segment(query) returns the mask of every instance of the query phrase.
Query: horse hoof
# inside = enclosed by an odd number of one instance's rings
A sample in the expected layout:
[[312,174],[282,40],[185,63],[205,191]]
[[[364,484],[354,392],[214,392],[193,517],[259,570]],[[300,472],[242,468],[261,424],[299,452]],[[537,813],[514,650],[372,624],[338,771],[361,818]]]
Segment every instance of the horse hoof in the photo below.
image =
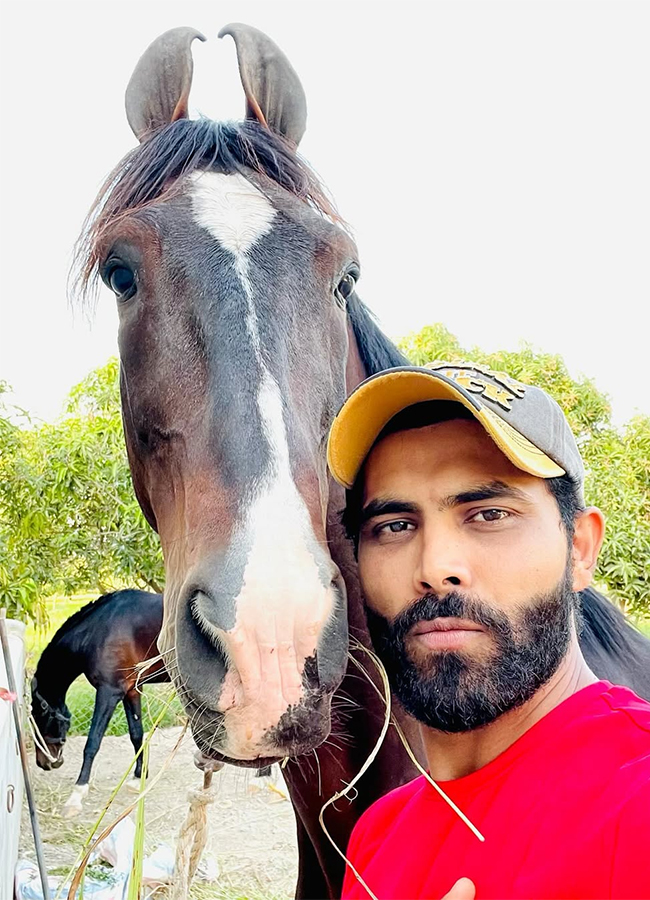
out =
[[82,811],[82,806],[81,802],[77,803],[72,803],[69,801],[63,806],[61,814],[64,819],[70,819],[75,817],[79,815]]
[[88,793],[89,785],[77,785],[73,790],[62,810],[62,817],[68,819],[73,818],[81,813],[84,799]]

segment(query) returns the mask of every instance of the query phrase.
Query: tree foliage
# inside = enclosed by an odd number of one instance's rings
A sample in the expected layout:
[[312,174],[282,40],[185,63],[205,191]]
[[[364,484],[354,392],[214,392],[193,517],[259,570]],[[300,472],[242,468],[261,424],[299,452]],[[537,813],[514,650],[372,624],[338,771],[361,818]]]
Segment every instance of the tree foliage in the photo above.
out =
[[37,618],[43,612],[42,598],[54,592],[71,593],[82,590],[106,590],[124,585],[149,587],[160,591],[163,580],[162,559],[157,536],[145,522],[134,495],[124,445],[118,393],[118,362],[114,359],[93,372],[70,392],[65,414],[55,423],[21,428],[11,422],[8,409],[0,410],[1,469],[0,513],[0,601],[19,617]]
[[38,579],[38,566],[30,547],[32,524],[29,519],[29,504],[25,504],[25,482],[29,480],[31,474],[24,454],[24,432],[13,420],[19,412],[5,403],[5,395],[10,391],[6,382],[0,382],[0,607],[6,607],[10,616],[26,619],[40,620],[44,610]]
[[596,578],[606,591],[627,610],[642,615],[650,615],[650,601],[648,588],[650,549],[650,416],[637,415],[620,430],[612,426],[610,402],[589,378],[573,379],[560,355],[535,351],[529,344],[523,344],[518,350],[487,353],[476,346],[466,350],[442,324],[434,324],[404,338],[399,346],[414,363],[421,365],[434,360],[456,362],[471,360],[505,372],[523,382],[543,387],[555,398],[564,411],[575,434],[587,469],[585,490],[587,502],[601,508],[607,519],[606,538],[600,555]]

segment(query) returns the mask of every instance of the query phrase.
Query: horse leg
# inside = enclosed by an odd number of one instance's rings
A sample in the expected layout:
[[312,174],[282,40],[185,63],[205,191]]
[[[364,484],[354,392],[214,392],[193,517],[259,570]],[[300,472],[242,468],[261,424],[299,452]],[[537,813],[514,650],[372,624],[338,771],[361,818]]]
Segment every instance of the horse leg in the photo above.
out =
[[103,684],[97,689],[94,709],[87,740],[84,748],[82,768],[72,793],[63,808],[63,815],[67,818],[73,817],[81,812],[83,800],[88,793],[91,768],[113,713],[121,697],[121,693],[114,688]]
[[[131,741],[136,755],[137,755],[141,748],[143,740],[143,730],[141,708],[141,695],[137,690],[131,689],[122,700],[126,716]],[[143,760],[142,755],[137,757],[131,785],[134,789],[139,790],[140,783],[140,779],[143,773]],[[148,772],[144,771],[144,777],[146,778]]]

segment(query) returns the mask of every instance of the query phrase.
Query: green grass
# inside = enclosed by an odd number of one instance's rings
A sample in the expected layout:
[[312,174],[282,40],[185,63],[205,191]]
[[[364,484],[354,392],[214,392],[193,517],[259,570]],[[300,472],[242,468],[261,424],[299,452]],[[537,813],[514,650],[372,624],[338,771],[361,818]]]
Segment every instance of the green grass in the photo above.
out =
[[[48,599],[47,604],[49,623],[45,629],[37,629],[32,625],[28,626],[26,633],[26,646],[28,657],[28,680],[31,678],[41,653],[62,623],[82,606],[98,597],[97,592],[66,597],[57,595]],[[145,686],[142,699],[143,717],[143,726],[146,732],[160,711],[162,704],[170,703],[160,724],[160,728],[180,724],[184,719],[182,708],[170,685]],[[66,702],[72,716],[70,734],[87,734],[91,722],[95,701],[95,690],[83,675],[72,683],[67,693]],[[107,735],[118,736],[129,733],[123,706],[119,704],[106,731]]]
[[[144,730],[147,731],[160,711],[162,704],[169,702],[169,706],[158,727],[169,727],[183,721],[183,713],[181,705],[170,685],[160,685],[158,686],[145,686],[143,691],[142,706],[143,714],[142,718]],[[87,734],[90,724],[95,701],[95,691],[83,675],[71,685],[67,695],[66,702],[72,715],[70,734]],[[106,731],[107,735],[118,736],[129,733],[123,706],[119,704]]]

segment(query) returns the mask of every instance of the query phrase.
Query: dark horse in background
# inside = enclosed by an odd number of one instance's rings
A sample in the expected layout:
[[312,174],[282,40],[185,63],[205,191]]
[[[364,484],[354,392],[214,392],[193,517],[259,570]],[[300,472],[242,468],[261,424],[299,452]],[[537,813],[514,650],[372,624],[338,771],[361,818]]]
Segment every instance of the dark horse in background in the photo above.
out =
[[[165,609],[159,647],[189,715],[195,741],[205,756],[249,767],[288,757],[284,772],[296,814],[300,857],[298,896],[313,898],[338,896],[344,867],[318,823],[320,807],[355,776],[369,755],[384,720],[384,708],[370,680],[360,677],[349,656],[369,665],[349,639],[370,645],[353,554],[339,523],[345,496],[327,476],[325,451],[328,428],[343,399],[365,376],[406,361],[379,329],[355,292],[359,271],[358,251],[312,172],[296,153],[306,122],[305,98],[297,75],[280,49],[258,30],[237,23],[220,32],[234,37],[246,103],[246,120],[237,124],[187,119],[192,72],[191,42],[204,37],[191,28],[174,29],[157,39],[143,55],[126,90],[127,117],[140,143],[109,175],[82,237],[79,259],[86,287],[98,275],[115,293],[118,308],[123,422],[134,488],[146,518],[160,535],[166,567]],[[650,695],[650,646],[605,598],[590,590],[584,594],[583,651],[597,673]],[[327,825],[339,847],[345,847],[354,822],[373,800],[416,774],[393,729],[389,729],[382,748],[355,795],[327,811]],[[385,190],[377,186],[377,212],[386,215]],[[398,713],[417,750],[417,729]],[[405,152],[404,167],[418,163]],[[392,175],[396,159],[385,162]]]
[[[92,765],[116,706],[122,702],[134,751],[139,752],[143,739],[140,690],[137,681],[139,664],[159,656],[156,641],[162,624],[163,600],[162,595],[136,590],[123,590],[104,595],[83,607],[66,620],[43,651],[31,683],[32,714],[46,747],[35,746],[37,766],[46,770],[57,768],[63,764],[63,749],[71,719],[65,700],[70,684],[83,673],[96,690],[96,699],[87,740],[84,749],[82,767],[74,789],[64,808],[64,814],[70,816],[79,812],[88,789]],[[170,682],[170,677],[158,658],[142,675],[142,682]],[[133,777],[139,781],[142,773],[142,756],[136,760]]]
[[[64,816],[71,817],[79,813],[88,790],[93,763],[117,705],[122,702],[134,751],[138,754],[143,742],[141,692],[143,683],[169,683],[170,678],[160,658],[156,643],[163,621],[163,595],[129,589],[106,594],[80,608],[62,624],[41,654],[31,685],[33,717],[39,732],[35,741],[36,765],[45,770],[58,769],[63,763],[63,749],[72,717],[65,701],[69,686],[82,673],[97,691],[92,719],[84,749],[82,767],[74,789],[63,809]],[[132,787],[139,790],[143,764],[141,755],[135,762]],[[260,767],[255,775],[263,777],[271,775],[271,767]]]

